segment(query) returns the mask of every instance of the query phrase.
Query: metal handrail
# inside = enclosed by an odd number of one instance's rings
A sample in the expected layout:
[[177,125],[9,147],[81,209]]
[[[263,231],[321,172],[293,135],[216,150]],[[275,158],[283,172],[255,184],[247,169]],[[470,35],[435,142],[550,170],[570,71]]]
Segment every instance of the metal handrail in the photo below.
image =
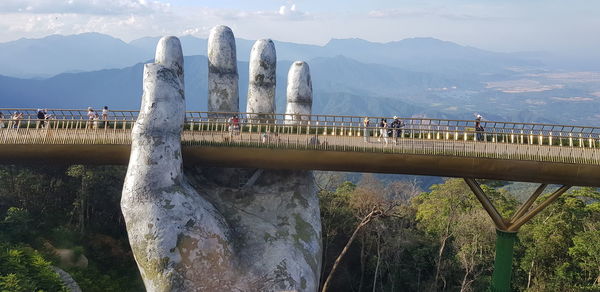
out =
[[[524,123],[500,121],[492,121],[484,120],[480,123],[486,128],[513,130],[540,131],[551,131],[571,133],[589,133],[600,134],[600,127],[538,123]],[[474,126],[474,120],[439,119],[407,117],[398,118],[407,124],[429,126],[443,126],[466,127]],[[362,121],[365,116],[332,115],[310,115],[298,114],[297,117],[313,121],[323,121],[337,123],[351,123],[357,126],[362,126]],[[247,118],[257,113],[231,112],[210,112],[188,111],[185,117],[190,118],[198,117],[205,118],[212,116],[228,117],[235,114],[242,118]],[[47,111],[56,117],[62,117],[66,119],[73,118],[87,118],[87,110],[83,109],[47,109]],[[16,111],[26,113],[28,117],[34,118],[37,113],[37,109],[32,109],[0,108],[0,112],[6,118]],[[120,117],[137,118],[139,111],[131,110],[110,110],[109,115],[113,117]],[[382,119],[392,120],[392,117],[367,116],[373,124]],[[277,117],[291,116],[284,114],[262,114]],[[569,132],[564,129],[571,129]]]

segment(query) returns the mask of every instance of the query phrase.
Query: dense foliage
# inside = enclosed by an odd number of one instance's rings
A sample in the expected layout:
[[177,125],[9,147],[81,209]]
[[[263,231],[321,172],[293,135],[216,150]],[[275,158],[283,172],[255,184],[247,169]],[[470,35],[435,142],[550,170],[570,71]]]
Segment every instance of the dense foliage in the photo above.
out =
[[59,277],[51,268],[51,263],[43,258],[41,254],[33,249],[28,247],[18,246],[11,246],[5,243],[0,243],[0,291],[20,292],[31,291],[67,291]]
[[[356,184],[349,183],[327,184],[320,191],[325,257],[323,274],[327,276],[333,263],[357,226],[365,212],[364,202],[397,200],[395,209],[361,229],[358,236],[345,256],[329,291],[485,291],[490,283],[494,259],[495,229],[490,219],[462,179],[450,179],[419,194],[408,191],[405,184],[378,182],[371,177]],[[521,228],[515,250],[513,274],[513,289],[520,291],[600,291],[600,195],[596,190],[588,188],[578,188],[566,194]],[[492,181],[484,181],[483,189],[503,216],[509,218],[521,203],[503,188],[506,184]],[[546,199],[543,195],[538,201]]]
[[[462,179],[449,179],[425,192],[419,190],[414,182],[382,180],[372,175],[363,175],[359,181],[351,182],[339,174],[319,173],[317,177],[323,225],[323,257],[322,282],[329,278],[328,291],[483,291],[489,286],[494,258],[495,231],[492,223]],[[0,291],[60,291],[64,288],[50,266],[57,266],[68,272],[85,291],[144,291],[143,286],[129,247],[119,204],[125,167],[75,166],[66,167],[0,166]],[[566,194],[521,228],[515,249],[513,288],[520,291],[600,291],[600,193],[591,188],[578,188]],[[503,216],[510,217],[520,203],[500,182],[482,181],[483,189]],[[72,255],[71,260],[65,260],[64,253]]]
[[119,204],[125,169],[121,167],[90,167],[78,165],[67,167],[46,167],[4,166],[0,167],[0,218],[4,218],[0,223],[0,291],[61,291],[58,275],[49,268],[53,265],[59,267],[68,272],[76,281],[83,291],[145,291],[129,247],[123,219],[120,212]]

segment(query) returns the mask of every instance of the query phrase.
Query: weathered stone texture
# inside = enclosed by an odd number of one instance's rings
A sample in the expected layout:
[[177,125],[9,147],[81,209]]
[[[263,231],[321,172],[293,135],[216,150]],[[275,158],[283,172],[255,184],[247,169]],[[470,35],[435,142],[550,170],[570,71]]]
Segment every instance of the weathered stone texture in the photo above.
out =
[[[314,291],[318,289],[321,262],[321,228],[319,206],[311,171],[276,171],[193,167],[183,170],[180,141],[185,109],[183,79],[183,59],[179,42],[175,37],[161,39],[157,48],[156,63],[145,65],[141,112],[133,130],[130,162],[124,186],[121,204],[132,249],[148,291]],[[219,27],[211,32],[213,47],[236,48],[232,38],[214,38],[229,30]],[[214,95],[208,102],[227,107],[219,110],[238,111],[238,105],[230,102],[231,95]],[[230,92],[237,90],[237,81],[220,84],[221,91]],[[270,96],[260,94],[257,103],[271,104]],[[231,70],[231,59],[218,61]],[[301,98],[312,100],[312,94],[304,92]],[[274,107],[265,109],[260,113],[273,114]]]
[[258,118],[262,120],[274,119],[272,115],[265,115],[264,113],[275,113],[275,97],[276,75],[276,64],[277,60],[275,47],[273,41],[269,39],[259,39],[252,47],[249,64],[249,82],[247,104],[247,112],[252,113],[261,113],[261,115],[249,115],[250,119]]
[[[157,63],[146,65],[144,69],[143,94],[140,115],[134,127],[132,135],[132,151],[123,191],[121,206],[126,222],[130,243],[137,263],[148,291],[210,291],[215,288],[228,290],[239,285],[235,283],[237,273],[230,245],[227,223],[212,206],[187,184],[183,176],[180,138],[185,112],[183,81],[183,60],[177,38],[161,39],[157,51]],[[226,280],[206,277],[207,273],[213,273],[219,270]],[[210,259],[211,265],[202,264],[202,259]]]
[[237,67],[236,48],[234,35],[230,28],[225,26],[217,26],[210,30],[208,41],[208,107],[209,111],[218,112],[231,112],[238,111],[239,105],[238,72]]
[[312,84],[309,67],[306,62],[296,61],[291,66],[288,73],[287,96],[286,119],[290,122],[296,121],[301,122],[308,121],[308,117],[301,115],[307,115],[311,114],[312,106]]
[[304,171],[264,171],[254,185],[248,188],[240,187],[257,170],[210,168],[195,167],[186,170],[186,175],[196,189],[212,203],[230,225],[232,241],[241,270],[249,272],[248,282],[252,283],[252,291],[279,291],[283,290],[314,291],[318,288],[321,258],[321,229],[318,199],[314,187],[312,173]]

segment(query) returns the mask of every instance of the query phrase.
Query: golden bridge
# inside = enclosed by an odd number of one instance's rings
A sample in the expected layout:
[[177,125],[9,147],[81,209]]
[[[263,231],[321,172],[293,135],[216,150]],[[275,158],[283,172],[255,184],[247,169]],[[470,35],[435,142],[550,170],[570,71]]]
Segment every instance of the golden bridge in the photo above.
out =
[[[287,117],[282,114],[274,114],[265,119],[253,119],[251,114],[231,113],[187,112],[182,138],[183,163],[210,166],[343,171],[427,175],[451,177],[506,180],[582,186],[600,186],[600,128],[579,126],[488,121],[481,121],[484,131],[476,132],[474,120],[457,120],[418,118],[402,118],[403,127],[383,131],[396,131],[382,138],[382,129],[377,126],[382,117],[369,117],[369,127],[364,127],[364,117],[350,116],[316,115]],[[108,119],[89,120],[85,110],[48,110],[51,119],[39,120],[34,109],[0,109],[3,117],[0,124],[0,163],[40,163],[127,164],[129,157],[132,127],[136,120],[138,111],[111,111]],[[240,116],[239,125],[234,126],[229,117],[235,115]],[[23,113],[15,119],[14,112]]]

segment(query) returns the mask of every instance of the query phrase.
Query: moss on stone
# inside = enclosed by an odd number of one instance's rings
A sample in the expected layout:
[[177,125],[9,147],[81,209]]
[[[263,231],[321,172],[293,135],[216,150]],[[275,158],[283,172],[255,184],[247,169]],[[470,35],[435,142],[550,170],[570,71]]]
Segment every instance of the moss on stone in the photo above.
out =
[[148,258],[146,251],[147,243],[145,241],[144,243],[131,245],[133,253],[137,256],[135,258],[143,274],[145,281],[151,282],[156,291],[171,291],[174,286],[171,279],[167,278],[165,272],[169,267],[170,261],[170,257],[154,258]]
[[166,209],[170,209],[169,210],[174,208],[176,206],[170,203],[172,202],[172,201],[168,199],[166,199],[163,201],[164,203],[162,207]]
[[295,213],[293,214],[295,221],[295,229],[296,233],[292,235],[294,239],[294,244],[297,249],[301,251],[307,263],[310,265],[313,272],[317,273],[318,269],[316,255],[309,250],[305,248],[306,244],[310,244],[311,237],[316,237],[317,235],[312,225],[307,222],[303,219],[299,213]]
[[294,234],[294,239],[297,241],[303,241],[307,243],[309,243],[311,238],[316,233],[311,225],[302,218],[299,213],[294,213],[293,216],[295,220],[295,226],[296,234]]
[[307,208],[309,207],[309,204],[307,199],[305,198],[304,197],[301,192],[296,190],[293,194],[293,200],[295,200],[299,202],[302,207]]
[[264,241],[267,243],[272,243],[277,239],[274,236],[267,232],[265,232],[263,236]]

